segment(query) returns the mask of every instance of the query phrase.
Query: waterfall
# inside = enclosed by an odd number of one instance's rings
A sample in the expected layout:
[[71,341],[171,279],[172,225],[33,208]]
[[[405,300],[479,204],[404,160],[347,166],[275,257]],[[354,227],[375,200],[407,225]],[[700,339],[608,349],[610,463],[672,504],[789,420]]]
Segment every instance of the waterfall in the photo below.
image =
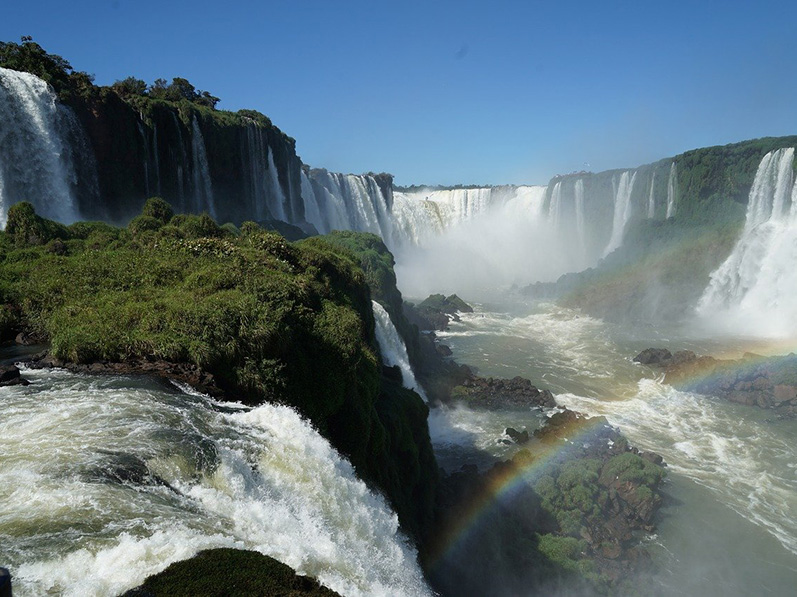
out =
[[794,266],[797,261],[797,188],[793,176],[794,148],[786,148],[769,152],[760,162],[749,197],[745,224],[741,235],[729,257],[711,276],[709,284],[698,304],[697,312],[703,319],[732,331],[759,336],[776,336],[793,335],[797,330],[797,271]]
[[647,219],[654,219],[655,209],[654,191],[655,181],[655,177],[656,173],[654,171],[651,178],[650,188],[648,202],[648,208]]
[[237,404],[219,403],[195,392],[170,389],[149,378],[93,377],[52,370],[23,372],[34,383],[26,388],[1,388],[4,415],[0,421],[0,530],[4,566],[11,569],[18,595],[112,596],[121,594],[172,563],[207,548],[228,547],[253,550],[270,555],[343,595],[429,595],[413,549],[398,529],[398,520],[382,496],[367,489],[349,463],[305,420],[289,407],[267,404],[250,409]]
[[674,161],[671,166],[668,182],[667,193],[667,205],[666,218],[674,217],[676,210],[676,200],[677,178],[677,171],[676,164]]
[[154,158],[155,174],[156,190],[157,196],[161,196],[160,166],[160,163],[158,149],[158,134],[157,123],[153,123],[152,148],[152,154]]
[[191,207],[186,204],[185,183],[184,178],[185,166],[187,159],[184,141],[183,139],[182,128],[175,112],[171,110],[170,114],[176,130],[180,152],[179,157],[175,156],[176,166],[176,174],[178,185],[178,193],[182,212],[187,212],[191,211]]
[[303,189],[313,189],[312,196],[302,194],[306,213],[315,211],[316,221],[308,219],[319,231],[337,229],[371,232],[379,235],[389,243],[391,238],[391,214],[390,203],[391,197],[387,196],[374,177],[369,175],[347,175],[329,172],[322,169],[314,169],[309,172],[309,185],[303,185]]
[[213,195],[212,184],[205,144],[201,131],[195,116],[192,120],[192,144],[193,166],[194,196],[194,211],[197,213],[207,209],[212,218],[216,218],[216,209]]
[[40,215],[66,223],[71,223],[79,218],[75,194],[79,181],[76,169],[76,158],[66,138],[71,135],[81,137],[83,132],[72,130],[77,124],[69,109],[59,104],[55,95],[45,82],[31,74],[0,68],[0,131],[0,226],[5,226],[8,208],[16,202],[26,200],[32,203]]
[[561,180],[553,186],[549,207],[548,218],[551,226],[554,230],[558,230],[560,222],[561,210]]
[[416,391],[426,402],[427,396],[415,377],[410,364],[405,344],[393,324],[387,311],[377,301],[372,301],[375,324],[375,333],[384,364],[388,366],[398,366],[402,373],[403,387]]
[[614,212],[611,236],[607,245],[603,252],[603,257],[607,256],[622,245],[625,231],[631,214],[631,202],[630,200],[637,172],[635,171],[630,175],[630,171],[626,171],[621,175],[620,180],[615,189]]
[[285,209],[285,197],[279,182],[278,172],[273,159],[273,153],[270,146],[267,146],[267,154],[268,174],[270,182],[271,192],[271,200],[269,203],[269,207],[272,217],[278,220],[287,221]]
[[144,151],[143,167],[145,175],[145,185],[147,197],[152,197],[151,189],[149,167],[150,159],[150,146],[149,146],[142,122],[137,122],[137,127]]
[[576,229],[580,246],[583,250],[586,245],[586,229],[584,207],[584,187],[582,179],[578,179],[575,183],[574,188],[576,220]]

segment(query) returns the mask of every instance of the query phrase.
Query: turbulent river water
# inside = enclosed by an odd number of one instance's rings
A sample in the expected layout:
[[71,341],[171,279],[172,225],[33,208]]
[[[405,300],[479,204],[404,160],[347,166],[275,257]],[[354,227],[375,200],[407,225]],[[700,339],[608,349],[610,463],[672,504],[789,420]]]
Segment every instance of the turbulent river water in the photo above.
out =
[[[627,329],[550,305],[483,305],[438,336],[451,347],[458,361],[475,366],[481,375],[503,377],[521,375],[554,392],[559,403],[590,415],[603,415],[626,434],[635,446],[660,453],[669,465],[665,502],[656,535],[648,542],[657,571],[643,581],[651,592],[666,595],[792,595],[797,587],[797,426],[794,421],[772,420],[771,412],[677,390],[659,381],[655,372],[631,361],[640,350],[650,346],[689,349],[708,354],[738,356],[745,351],[784,353],[784,347],[728,339],[721,341],[696,338],[683,330]],[[476,446],[485,461],[509,456],[515,448],[502,443],[504,427],[536,429],[541,419],[538,412],[475,413],[459,410],[437,414],[432,420],[436,449],[442,466],[456,466],[462,451]]]
[[117,595],[177,560],[189,557],[201,549],[224,546],[255,550],[270,555],[345,595],[430,595],[416,560],[416,553],[399,532],[397,516],[354,475],[353,468],[304,420],[290,408],[265,404],[254,409],[219,403],[190,391],[144,377],[94,377],[58,371],[23,371],[32,385],[0,388],[0,505],[0,563],[13,571],[15,596],[38,595]]

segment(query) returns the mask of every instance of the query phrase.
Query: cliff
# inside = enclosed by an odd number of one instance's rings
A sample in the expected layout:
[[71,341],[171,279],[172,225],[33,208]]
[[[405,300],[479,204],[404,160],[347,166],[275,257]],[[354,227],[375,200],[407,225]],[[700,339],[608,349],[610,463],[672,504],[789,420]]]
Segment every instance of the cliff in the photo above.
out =
[[49,343],[52,363],[82,370],[115,372],[107,363],[128,364],[126,371],[195,374],[179,364],[191,365],[206,386],[219,388],[224,396],[254,404],[268,400],[296,407],[352,463],[360,476],[387,496],[406,532],[422,540],[431,520],[437,472],[426,421],[428,409],[418,395],[401,387],[383,373],[374,327],[371,292],[357,256],[319,236],[294,244],[249,222],[239,231],[231,227],[221,228],[207,215],[175,215],[163,200],[151,200],[125,230],[98,223],[77,223],[68,227],[41,219],[27,202],[11,207],[6,233],[0,234],[0,305],[0,330],[4,338],[19,336]]
[[691,312],[709,282],[709,276],[729,255],[738,238],[745,220],[746,205],[759,166],[765,155],[776,149],[797,146],[797,136],[753,140],[729,145],[697,149],[655,163],[624,171],[615,170],[598,173],[580,173],[554,178],[549,185],[547,202],[550,207],[559,184],[560,201],[567,205],[576,203],[563,198],[580,182],[586,197],[583,216],[589,222],[586,243],[590,251],[599,253],[609,247],[611,233],[616,226],[614,215],[620,196],[620,178],[626,172],[631,183],[627,199],[629,207],[619,246],[601,259],[595,267],[582,272],[566,274],[553,284],[534,284],[523,289],[523,294],[541,298],[556,298],[568,306],[579,307],[594,315],[613,320],[668,320],[680,318]]

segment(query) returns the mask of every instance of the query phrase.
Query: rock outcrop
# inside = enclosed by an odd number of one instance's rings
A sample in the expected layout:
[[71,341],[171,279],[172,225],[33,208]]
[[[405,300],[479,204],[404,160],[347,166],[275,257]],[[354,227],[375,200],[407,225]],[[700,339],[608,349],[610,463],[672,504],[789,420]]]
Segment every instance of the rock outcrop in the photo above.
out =
[[774,410],[779,417],[792,418],[797,417],[797,355],[792,354],[778,357],[764,357],[749,353],[736,360],[718,359],[686,350],[673,353],[665,349],[648,348],[635,357],[633,361],[652,366],[665,372],[664,381],[680,389],[715,396],[732,402]]

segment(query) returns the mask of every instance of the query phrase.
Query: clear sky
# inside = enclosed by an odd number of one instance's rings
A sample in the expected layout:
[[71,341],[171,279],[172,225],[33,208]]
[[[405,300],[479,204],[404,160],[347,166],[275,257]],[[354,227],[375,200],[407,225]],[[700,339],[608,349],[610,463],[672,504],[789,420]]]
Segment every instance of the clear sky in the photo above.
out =
[[29,34],[48,51],[66,57],[76,69],[95,74],[98,85],[133,75],[146,81],[181,76],[222,99],[219,109],[257,108],[297,141],[298,154],[309,165],[345,172],[386,171],[395,174],[397,183],[457,184],[546,183],[553,174],[634,166],[694,148],[765,136],[797,134],[797,2],[741,1],[532,2],[335,1],[223,2],[148,0],[72,1],[0,0],[0,40],[13,41]]

